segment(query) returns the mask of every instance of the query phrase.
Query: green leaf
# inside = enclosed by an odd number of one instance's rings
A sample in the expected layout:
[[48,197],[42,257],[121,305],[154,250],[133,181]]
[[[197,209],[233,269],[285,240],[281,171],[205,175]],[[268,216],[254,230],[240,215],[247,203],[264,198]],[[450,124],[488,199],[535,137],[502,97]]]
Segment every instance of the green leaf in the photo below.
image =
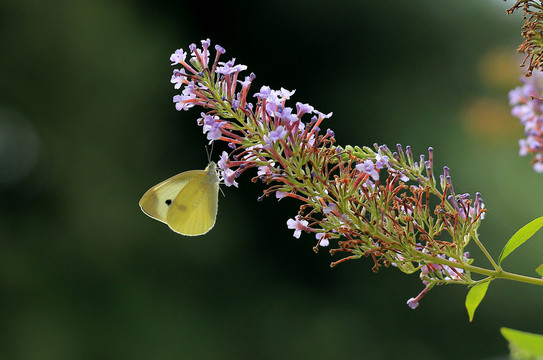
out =
[[538,266],[535,270],[539,275],[543,277],[543,264],[540,264],[542,265]]
[[515,233],[509,240],[503,249],[500,255],[499,260],[499,264],[511,253],[536,233],[543,225],[543,217],[539,217],[524,226]]
[[488,288],[490,281],[478,284],[472,287],[468,293],[466,298],[465,305],[468,312],[470,323],[473,319],[474,315],[476,309],[484,297]]
[[543,357],[543,335],[535,334],[502,327],[500,330],[502,335],[509,341],[511,350],[517,357],[521,355],[523,359],[534,359]]

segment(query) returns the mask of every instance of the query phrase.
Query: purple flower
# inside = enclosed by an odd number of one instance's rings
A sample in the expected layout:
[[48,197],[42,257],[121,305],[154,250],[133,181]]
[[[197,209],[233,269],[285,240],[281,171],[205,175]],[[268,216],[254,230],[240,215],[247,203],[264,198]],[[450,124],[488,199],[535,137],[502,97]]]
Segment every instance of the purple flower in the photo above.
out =
[[207,133],[207,139],[211,141],[220,139],[222,135],[221,128],[228,122],[224,121],[218,121],[219,119],[218,117],[214,117],[209,115],[205,115],[203,122],[203,134]]
[[186,81],[186,76],[185,78],[186,72],[185,74],[185,69],[177,70],[179,69],[174,69],[173,72],[173,74],[171,78],[171,83],[175,84],[173,88],[178,89],[182,86],[184,81]]
[[173,101],[175,104],[176,109],[179,111],[183,110],[185,111],[194,106],[194,104],[191,100],[196,98],[196,94],[191,94],[187,95],[176,95],[173,97]]
[[312,113],[314,109],[314,107],[308,104],[304,104],[300,102],[297,102],[296,104],[297,114],[298,118],[301,118],[304,114],[308,113]]
[[389,167],[389,157],[385,155],[382,155],[381,151],[380,149],[376,155],[376,161],[375,165],[377,169],[381,169],[385,167]]
[[222,181],[223,179],[225,185],[229,187],[233,186],[238,187],[239,184],[234,180],[237,176],[237,172],[233,170],[229,168],[222,171]]
[[209,53],[208,48],[210,44],[210,40],[209,38],[205,40],[201,40],[203,52],[202,50],[201,53],[199,49],[195,49],[195,52],[198,52],[200,55],[202,59],[203,64],[207,67],[209,62]]
[[417,308],[419,304],[416,298],[411,298],[407,301],[407,305],[412,309],[416,309]]
[[298,120],[298,117],[295,115],[291,113],[293,109],[289,107],[285,108],[280,107],[274,114],[277,118],[281,120],[282,123],[286,124],[290,124]]
[[541,100],[541,94],[543,91],[543,73],[535,70],[530,78],[522,78],[523,85],[510,91],[509,96],[510,104],[512,105],[511,114],[519,119],[524,128],[526,138],[519,141],[519,155],[523,156],[531,153],[535,155],[532,164],[536,172],[543,172],[543,165],[540,160],[543,149],[543,100]]
[[181,95],[174,96],[173,101],[176,105],[176,109],[179,111],[183,110],[187,110],[195,105],[193,100],[197,98],[196,92],[196,86],[192,80],[183,90]]
[[482,219],[484,219],[484,204],[480,193],[476,193],[476,197],[472,204],[470,201],[470,193],[463,193],[465,194],[457,195],[455,199],[452,195],[447,196],[449,201],[455,208],[461,218],[465,220],[469,215],[469,218],[474,219],[478,216]]
[[327,247],[329,245],[329,241],[326,236],[326,233],[324,232],[320,233],[316,233],[316,237],[318,241],[319,239],[319,246],[323,247]]
[[[250,76],[246,76],[243,81],[239,80],[238,81],[242,86],[243,88],[247,88],[249,87],[251,83],[254,78],[255,77]],[[253,75],[255,74],[250,74]]]
[[217,116],[213,116],[203,113],[201,113],[202,118],[198,119],[198,124],[204,127],[204,133],[206,133],[212,126],[215,122],[216,120],[220,120],[219,119]]
[[297,238],[299,238],[301,234],[302,230],[308,229],[307,228],[308,222],[305,220],[301,220],[301,219],[300,215],[296,215],[295,220],[291,219],[287,220],[287,225],[289,229],[293,229],[295,230],[293,236]]
[[184,49],[177,49],[170,57],[170,61],[172,61],[172,65],[178,64],[184,62],[186,58],[187,53],[182,50]]
[[[262,166],[258,166],[258,170],[257,174],[259,177],[263,177],[272,175],[272,168],[274,167],[275,163],[276,162],[273,162],[270,164]],[[276,194],[277,196],[277,193]]]
[[263,136],[266,143],[266,145],[270,145],[274,143],[279,140],[284,139],[288,133],[283,126],[278,126],[275,130],[271,131],[270,130],[269,136],[267,135]]
[[268,97],[266,99],[267,103],[266,104],[266,112],[271,115],[276,116],[274,112],[281,111],[284,106],[284,101],[279,97],[277,92],[275,90],[271,90]]
[[278,93],[278,94],[282,99],[287,100],[294,94],[296,90],[289,91],[289,90],[282,88],[281,89]]
[[[292,94],[294,94],[295,90],[291,91],[282,88],[278,91],[272,90],[267,86],[262,86],[259,92],[253,95],[259,99],[266,99],[266,112],[272,116],[277,116],[281,117],[281,115],[276,115],[275,112],[281,112],[284,107],[284,102],[289,99]],[[292,110],[289,111],[288,115],[290,115]]]
[[525,96],[523,90],[523,88],[519,86],[509,92],[509,102],[511,106],[513,106],[519,103],[522,103],[527,101],[528,100]]
[[220,157],[220,159],[218,163],[218,167],[223,170],[226,170],[228,167],[228,153],[225,151],[223,151]]
[[325,119],[330,118],[333,114],[333,112],[331,112],[327,114],[325,114],[319,111],[315,110],[313,112],[320,118]]
[[215,50],[216,50],[218,54],[224,54],[226,51],[223,47],[219,45],[215,45]]
[[[313,132],[308,140],[307,138],[307,144],[309,147],[313,147],[315,143],[315,135]],[[300,130],[302,130],[301,128]]]
[[[449,265],[444,265],[443,267],[445,272],[449,275],[450,279],[455,280],[459,280],[462,278],[463,270],[463,269],[447,266]],[[448,259],[454,261],[453,257]],[[449,280],[446,276],[445,280]]]
[[236,58],[234,58],[229,61],[225,63],[223,62],[219,62],[220,67],[217,67],[216,72],[223,75],[229,75],[233,73],[239,72],[247,69],[247,65],[234,65],[235,59]]
[[262,86],[259,92],[255,93],[254,96],[260,99],[267,99],[270,95],[272,90],[271,90],[269,86]]
[[375,165],[372,160],[367,159],[369,160],[366,160],[362,163],[356,165],[356,169],[360,172],[363,172],[369,174],[375,181],[379,180],[379,174],[375,169]]
[[275,193],[276,197],[278,200],[279,201],[285,197],[286,197],[286,193],[285,192],[277,191]]

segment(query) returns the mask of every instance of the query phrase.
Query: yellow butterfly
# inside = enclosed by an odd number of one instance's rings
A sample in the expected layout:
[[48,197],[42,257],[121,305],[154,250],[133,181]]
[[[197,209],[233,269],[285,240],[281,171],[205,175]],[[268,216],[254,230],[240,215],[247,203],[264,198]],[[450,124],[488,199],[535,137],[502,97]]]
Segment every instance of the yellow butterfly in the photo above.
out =
[[156,185],[147,191],[140,200],[139,204],[143,212],[149,216],[168,225],[174,231],[183,235],[193,236],[205,234],[214,226],[217,212],[219,184],[219,174],[215,162],[211,162],[204,170],[197,170],[187,171],[174,176]]

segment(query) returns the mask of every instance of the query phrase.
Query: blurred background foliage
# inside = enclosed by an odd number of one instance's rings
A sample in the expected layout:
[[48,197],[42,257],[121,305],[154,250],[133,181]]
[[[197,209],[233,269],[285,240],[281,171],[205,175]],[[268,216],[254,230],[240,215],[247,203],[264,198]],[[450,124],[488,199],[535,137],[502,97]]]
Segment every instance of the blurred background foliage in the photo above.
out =
[[[513,3],[498,0],[324,1],[255,2],[106,0],[7,1],[0,2],[0,308],[0,358],[5,359],[389,359],[497,359],[508,354],[507,345],[498,332],[500,325],[543,334],[540,307],[543,288],[507,282],[494,282],[470,325],[463,303],[467,290],[461,287],[434,288],[414,312],[404,303],[423,288],[416,274],[409,277],[389,268],[373,274],[371,260],[351,261],[330,270],[327,250],[313,254],[314,237],[293,238],[285,223],[298,210],[295,201],[256,200],[263,188],[243,176],[239,189],[223,188],[216,227],[209,234],[196,238],[181,237],[139,211],[138,200],[149,187],[178,172],[206,166],[205,140],[196,124],[200,109],[178,114],[173,107],[169,54],[207,37],[226,48],[226,59],[234,57],[258,76],[253,85],[298,90],[293,98],[335,115],[322,127],[334,129],[338,144],[369,145],[376,143],[412,145],[416,154],[434,146],[437,166],[449,165],[457,192],[481,192],[489,210],[481,231],[483,241],[496,257],[504,243],[519,227],[541,214],[541,176],[532,171],[528,158],[518,158],[517,140],[523,135],[517,120],[508,114],[507,91],[518,84],[520,58],[514,52],[520,41],[521,16],[506,16],[505,9]],[[543,256],[540,234],[506,262],[508,269],[531,275]],[[471,252],[479,266],[488,265],[477,251]]]

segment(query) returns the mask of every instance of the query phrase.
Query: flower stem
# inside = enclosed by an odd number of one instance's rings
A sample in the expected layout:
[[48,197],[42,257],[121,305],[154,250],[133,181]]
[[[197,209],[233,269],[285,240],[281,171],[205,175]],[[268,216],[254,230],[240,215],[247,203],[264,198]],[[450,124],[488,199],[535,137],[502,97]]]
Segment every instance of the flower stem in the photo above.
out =
[[489,260],[496,271],[503,271],[499,265],[497,264],[484,246],[480,241],[478,238],[478,236],[476,232],[473,236],[474,241],[476,242],[479,247],[483,252],[485,255]]
[[459,262],[452,261],[437,257],[418,251],[417,253],[420,257],[428,260],[433,263],[451,266],[451,267],[460,268],[471,272],[480,274],[485,275],[493,279],[504,279],[532,284],[539,285],[543,286],[543,278],[536,278],[523,275],[516,274],[504,271],[500,267],[496,270],[492,270],[479,267],[467,264],[457,263]]

